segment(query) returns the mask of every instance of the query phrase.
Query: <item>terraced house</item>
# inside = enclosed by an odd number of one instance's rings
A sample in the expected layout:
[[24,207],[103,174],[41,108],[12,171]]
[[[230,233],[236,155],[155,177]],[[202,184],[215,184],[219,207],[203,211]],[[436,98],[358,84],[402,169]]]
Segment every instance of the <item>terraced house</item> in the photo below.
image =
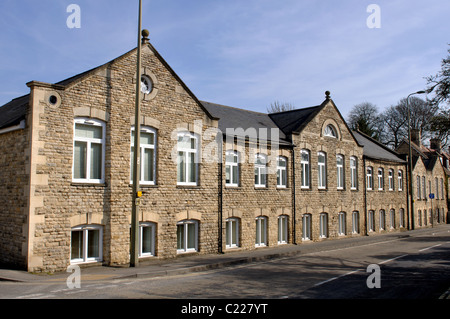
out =
[[[406,179],[406,164],[403,158],[362,134],[350,130],[327,91],[323,102],[316,106],[269,115],[198,100],[149,42],[143,38],[141,86],[143,98],[141,103],[140,186],[143,193],[139,213],[139,257],[143,259],[163,259],[188,254],[230,253],[237,250],[260,249],[264,247],[374,234],[405,229],[408,213]],[[0,262],[31,271],[59,271],[71,264],[129,265],[130,261],[130,230],[132,203],[132,160],[134,149],[134,106],[137,50],[135,49],[103,65],[55,84],[34,81],[27,83],[31,93],[13,100],[0,108]]]

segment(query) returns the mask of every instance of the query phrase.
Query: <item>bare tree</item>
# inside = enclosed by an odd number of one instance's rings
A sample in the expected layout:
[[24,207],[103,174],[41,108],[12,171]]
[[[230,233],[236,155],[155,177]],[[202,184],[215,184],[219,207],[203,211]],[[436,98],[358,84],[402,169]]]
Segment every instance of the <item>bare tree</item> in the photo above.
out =
[[[431,93],[433,90],[435,96],[429,101],[433,105],[441,105],[445,103],[450,104],[450,55],[446,56],[448,57],[442,60],[441,66],[441,70],[436,75],[427,77],[428,87],[428,91]],[[450,49],[448,51],[450,54]]]
[[348,116],[348,123],[352,130],[358,130],[371,137],[379,140],[381,133],[382,126],[380,124],[380,117],[377,106],[369,102],[365,102],[360,104],[355,105],[351,110]]
[[440,139],[442,147],[449,145],[450,141],[450,110],[442,110],[438,114],[431,119],[430,124],[430,130],[434,137]]
[[408,133],[407,128],[407,117],[403,110],[397,105],[388,107],[381,115],[381,121],[384,125],[383,133],[381,139],[380,139],[382,143],[391,148],[396,149],[403,138],[407,137]]
[[[408,114],[408,107],[406,98],[403,98],[394,106],[389,107],[382,113],[381,118],[383,127],[381,141],[384,144],[395,149],[399,144],[403,138],[407,138],[408,134],[408,124],[407,120]],[[436,117],[439,107],[431,105],[425,101],[417,97],[411,97],[409,100],[409,106],[411,110],[411,128],[420,130],[421,140],[423,141],[433,136],[432,127],[433,120]],[[442,129],[435,123],[436,130]]]
[[274,101],[276,102],[271,103],[270,107],[267,108],[267,112],[270,113],[275,113],[293,110],[296,108],[291,104],[289,103],[281,103],[278,101]]

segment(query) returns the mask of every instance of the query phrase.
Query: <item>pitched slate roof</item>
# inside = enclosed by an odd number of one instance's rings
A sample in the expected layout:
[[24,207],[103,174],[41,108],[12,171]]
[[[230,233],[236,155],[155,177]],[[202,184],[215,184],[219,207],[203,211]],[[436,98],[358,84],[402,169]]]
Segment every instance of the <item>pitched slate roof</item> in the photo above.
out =
[[269,114],[270,118],[276,123],[285,134],[289,134],[301,131],[310,121],[313,118],[317,115],[319,111],[323,108],[325,104],[322,105],[282,112]]
[[245,134],[245,131],[250,132],[249,129],[255,129],[258,138],[264,139],[265,136],[259,136],[260,132],[259,129],[266,129],[267,135],[266,140],[271,140],[271,129],[277,129],[279,134],[280,144],[289,145],[291,144],[283,131],[279,129],[275,122],[272,120],[268,114],[251,111],[204,101],[201,101],[204,107],[215,117],[219,119],[219,128],[223,134],[227,134],[227,129],[237,129],[242,128]]
[[[0,107],[0,129],[5,128],[19,124],[21,120],[25,118],[29,101],[29,94],[18,98]],[[66,88],[72,84],[77,82],[92,74],[98,70],[107,67],[119,59],[133,53],[138,49],[134,48],[126,53],[104,64],[66,79],[56,83],[53,85],[60,86],[62,89]],[[157,57],[161,62],[176,79],[189,95],[193,98],[209,117],[214,118],[203,106],[197,98],[184,83],[153,46],[149,43],[145,44]]]
[[0,129],[1,129],[17,125],[23,120],[25,119],[25,117],[29,101],[29,94],[24,96],[17,98],[11,101],[0,108]]
[[395,152],[396,151],[391,150],[382,144],[363,133],[358,131],[354,131],[352,132],[358,143],[364,146],[363,151],[363,155],[368,158],[378,160],[388,161],[402,163],[406,163],[406,161],[399,156],[401,155]]

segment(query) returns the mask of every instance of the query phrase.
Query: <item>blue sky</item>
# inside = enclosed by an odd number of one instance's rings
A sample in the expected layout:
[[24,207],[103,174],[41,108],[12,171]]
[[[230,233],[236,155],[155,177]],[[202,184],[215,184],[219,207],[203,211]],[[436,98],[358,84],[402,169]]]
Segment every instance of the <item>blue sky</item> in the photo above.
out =
[[[450,1],[446,0],[338,0],[143,0],[143,28],[149,29],[151,42],[169,64],[199,99],[262,112],[274,101],[287,102],[297,107],[306,107],[320,104],[324,99],[326,90],[330,90],[333,99],[344,116],[356,104],[367,101],[376,104],[381,110],[396,103],[408,94],[425,88],[426,82],[424,78],[439,71],[442,58],[446,57],[450,41]],[[0,83],[0,106],[14,98],[29,93],[25,83],[33,80],[54,83],[112,60],[136,46],[138,0],[94,0],[1,0],[0,5]],[[65,11],[72,2],[81,8],[81,29],[70,29],[65,22],[70,14]],[[381,28],[369,28],[366,22],[371,14],[366,8],[371,4],[377,4],[381,10]]]

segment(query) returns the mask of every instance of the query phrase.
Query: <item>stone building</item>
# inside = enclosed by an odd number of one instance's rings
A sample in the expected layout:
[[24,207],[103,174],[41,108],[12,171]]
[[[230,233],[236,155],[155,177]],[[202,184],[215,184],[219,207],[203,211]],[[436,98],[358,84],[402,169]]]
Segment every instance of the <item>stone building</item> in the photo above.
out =
[[408,197],[407,178],[407,162],[403,159],[395,152],[382,144],[359,131],[354,131],[355,138],[364,146],[363,166],[365,174],[364,193],[366,225],[366,230],[369,235],[397,230],[404,230],[408,228],[408,210],[407,203]]
[[[448,219],[448,170],[445,166],[447,163],[447,155],[441,148],[439,140],[433,139],[430,140],[430,148],[422,145],[419,131],[413,129],[411,143],[413,170],[412,176],[413,188],[412,186],[414,204],[412,224],[413,222],[413,227],[430,227],[442,223],[446,223]],[[406,156],[409,151],[409,144],[407,140],[403,140],[397,148],[397,152]]]
[[[143,193],[139,213],[139,256],[142,260],[174,258],[186,254],[208,254],[255,249],[368,234],[367,211],[394,213],[393,222],[374,228],[374,233],[404,228],[400,212],[406,208],[406,192],[396,184],[390,190],[391,170],[395,174],[406,169],[401,159],[370,139],[349,129],[328,91],[321,105],[275,114],[258,113],[198,100],[149,42],[144,38],[142,53],[141,151],[140,186]],[[0,107],[0,262],[36,272],[65,270],[69,264],[129,265],[130,259],[130,230],[132,203],[132,168],[137,49],[135,49],[103,65],[55,84],[34,81],[27,83],[30,93]],[[367,166],[384,170],[383,188],[367,190]],[[384,150],[381,158],[370,154],[376,148]]]

